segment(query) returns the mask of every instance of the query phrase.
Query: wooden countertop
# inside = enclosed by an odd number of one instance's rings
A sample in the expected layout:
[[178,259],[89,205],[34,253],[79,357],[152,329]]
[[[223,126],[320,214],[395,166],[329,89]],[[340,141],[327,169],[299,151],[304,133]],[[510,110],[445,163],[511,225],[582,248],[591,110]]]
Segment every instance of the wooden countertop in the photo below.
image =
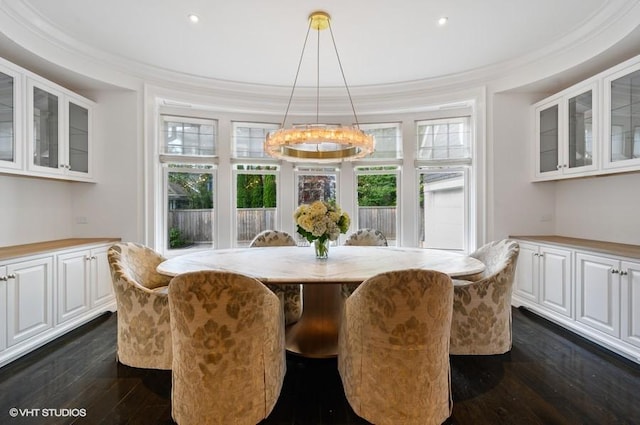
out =
[[553,244],[575,249],[584,249],[589,251],[636,259],[640,259],[640,245],[624,244],[585,239],[576,238],[554,235],[525,236],[519,235],[514,235],[509,238],[525,241]]
[[19,245],[0,247],[0,261],[26,256],[46,253],[62,249],[80,247],[93,244],[113,242],[117,242],[121,240],[120,238],[68,238],[70,239],[65,239],[49,241]]

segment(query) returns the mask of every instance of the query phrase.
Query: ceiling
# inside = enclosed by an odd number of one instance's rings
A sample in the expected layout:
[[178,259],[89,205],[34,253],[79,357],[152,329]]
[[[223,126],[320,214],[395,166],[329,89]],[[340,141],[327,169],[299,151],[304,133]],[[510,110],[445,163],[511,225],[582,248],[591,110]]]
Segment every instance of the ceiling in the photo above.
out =
[[[34,31],[47,36],[49,40],[94,62],[102,62],[121,69],[135,70],[138,75],[160,72],[191,77],[272,86],[292,86],[308,25],[307,15],[316,10],[324,10],[330,14],[333,33],[347,83],[351,86],[372,86],[443,78],[488,70],[503,70],[512,65],[566,48],[606,22],[610,23],[634,1],[624,0],[405,0],[401,1],[289,0],[270,1],[260,0],[184,0],[180,1],[128,0],[91,1],[81,0],[0,0],[1,7],[21,16]],[[328,30],[320,34],[320,85],[341,86],[343,82]],[[317,34],[313,31],[303,59],[298,85],[313,87],[316,83],[318,62],[316,58]],[[199,22],[194,24],[187,17],[192,13],[199,16]],[[448,23],[440,27],[437,22],[440,17],[448,17]]]

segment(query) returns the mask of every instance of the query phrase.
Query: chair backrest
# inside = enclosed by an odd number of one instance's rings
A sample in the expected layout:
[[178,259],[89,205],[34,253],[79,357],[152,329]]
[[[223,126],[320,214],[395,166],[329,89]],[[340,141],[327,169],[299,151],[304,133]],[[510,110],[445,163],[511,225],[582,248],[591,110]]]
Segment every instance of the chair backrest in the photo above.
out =
[[256,235],[250,244],[250,247],[284,246],[297,246],[295,239],[291,235],[287,233],[282,231],[272,230],[265,230]]
[[256,279],[239,274],[219,271],[202,271],[182,274],[173,278],[169,286],[169,300],[173,346],[173,357],[172,414],[177,423],[226,424],[255,424],[267,416],[272,409],[279,395],[286,367],[284,344],[284,319],[279,299]]
[[156,267],[166,259],[153,250],[140,244],[129,242],[115,243],[108,251],[108,260],[114,284],[121,279],[123,281],[129,284],[134,285],[151,290],[168,285],[171,279],[170,277],[162,275],[156,272]]
[[[417,269],[410,269],[379,274],[363,282],[361,286],[345,303],[346,332],[341,332],[339,362],[345,362],[340,367],[348,399],[357,414],[374,423],[388,424],[407,423],[415,424],[440,423],[451,414],[451,396],[449,355],[449,344],[453,303],[453,285],[448,275],[436,271]],[[374,368],[354,365],[378,365]]]
[[481,276],[482,280],[488,278],[508,268],[514,269],[519,252],[519,246],[516,241],[508,239],[498,240],[486,244],[471,254],[470,256],[479,260],[485,264],[485,269]]
[[387,240],[383,233],[376,229],[367,228],[363,228],[358,230],[350,235],[345,242],[345,245],[356,246],[388,246]]

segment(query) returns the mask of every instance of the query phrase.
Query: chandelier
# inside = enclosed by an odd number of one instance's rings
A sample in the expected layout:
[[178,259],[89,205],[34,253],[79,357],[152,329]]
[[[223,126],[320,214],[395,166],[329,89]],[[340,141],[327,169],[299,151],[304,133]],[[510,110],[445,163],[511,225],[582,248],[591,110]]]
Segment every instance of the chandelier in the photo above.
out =
[[[358,120],[339,56],[331,28],[329,14],[322,11],[315,11],[309,17],[309,24],[296,74],[282,124],[282,128],[269,133],[266,138],[264,144],[266,152],[273,157],[293,162],[332,162],[358,159],[371,154],[374,150],[374,137],[365,133],[359,128]],[[337,60],[354,117],[354,126],[341,126],[322,124],[318,123],[319,111],[319,57],[320,31],[329,28]],[[285,127],[286,121],[293,97],[310,31],[313,27],[318,32],[318,38],[316,104],[316,124],[293,125],[289,128]]]

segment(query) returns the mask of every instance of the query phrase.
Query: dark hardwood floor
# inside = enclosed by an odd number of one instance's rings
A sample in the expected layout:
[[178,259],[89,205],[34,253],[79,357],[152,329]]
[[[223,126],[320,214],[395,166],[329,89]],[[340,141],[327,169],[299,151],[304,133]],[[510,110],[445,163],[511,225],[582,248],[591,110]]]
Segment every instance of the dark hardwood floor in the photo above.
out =
[[[514,341],[511,353],[497,356],[455,356],[451,357],[454,407],[452,416],[445,424],[517,424],[640,424],[640,366],[604,350],[526,311],[515,309],[513,323]],[[115,363],[116,318],[114,314],[103,316],[34,352],[0,369],[0,424],[172,424],[170,408],[171,372],[131,368]],[[344,396],[336,366],[336,360],[310,360],[289,356],[284,386],[274,412],[259,425],[368,424],[353,413]],[[12,408],[18,409],[16,418],[11,416]]]

